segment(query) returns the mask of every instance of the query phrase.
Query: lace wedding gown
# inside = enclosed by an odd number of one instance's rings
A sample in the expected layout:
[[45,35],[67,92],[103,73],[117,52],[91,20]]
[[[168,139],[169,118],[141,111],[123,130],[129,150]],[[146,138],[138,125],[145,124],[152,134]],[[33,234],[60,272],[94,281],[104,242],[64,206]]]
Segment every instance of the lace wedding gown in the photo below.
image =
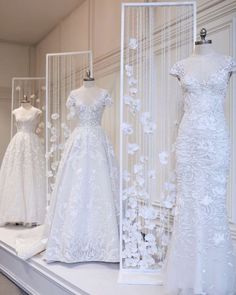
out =
[[226,210],[226,189],[229,166],[229,145],[228,130],[224,114],[224,102],[227,86],[231,72],[236,69],[236,64],[233,58],[214,53],[210,55],[191,57],[176,63],[171,70],[171,74],[177,77],[180,81],[184,99],[184,114],[179,129],[176,145],[177,202],[173,234],[168,257],[166,280],[166,288],[167,294],[173,294],[190,295],[194,294],[203,295],[236,295],[236,271],[235,256],[231,239]]
[[16,120],[17,132],[12,139],[9,144],[2,162],[0,173],[0,224],[3,225],[7,223],[40,224],[44,223],[46,204],[45,175],[45,159],[42,145],[39,137],[34,133],[39,122],[41,111],[33,106],[29,109],[21,107],[14,110],[13,114]]
[[[67,142],[59,167],[56,179],[55,187],[45,224],[41,229],[41,235],[39,231],[40,228],[29,234],[28,239],[33,241],[32,246],[27,246],[27,242],[26,235],[20,236],[17,243],[17,250],[18,254],[21,258],[26,259],[47,248],[44,257],[48,262],[57,261],[71,263],[75,262],[92,261],[119,262],[119,240],[118,225],[119,205],[118,182],[118,171],[115,162],[113,149],[101,126],[102,115],[105,107],[111,103],[111,99],[106,90],[95,87],[88,88],[83,86],[80,88],[71,92],[67,102],[67,106],[70,111],[70,115],[79,120],[79,124],[72,133]],[[37,243],[37,235],[39,238]]]

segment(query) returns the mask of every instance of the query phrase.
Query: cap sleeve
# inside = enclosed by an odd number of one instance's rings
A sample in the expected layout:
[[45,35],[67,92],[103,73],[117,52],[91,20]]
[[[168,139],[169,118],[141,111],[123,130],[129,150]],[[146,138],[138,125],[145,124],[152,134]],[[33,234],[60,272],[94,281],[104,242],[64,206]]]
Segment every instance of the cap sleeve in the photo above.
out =
[[105,91],[104,96],[104,105],[107,106],[111,106],[113,103],[112,98],[108,91]]
[[234,58],[230,57],[229,56],[229,60],[227,68],[228,72],[235,72],[236,70],[236,60]]
[[183,66],[181,62],[176,62],[172,67],[170,70],[170,75],[174,76],[179,78],[183,76]]
[[71,92],[68,97],[67,99],[66,106],[69,112],[68,113],[67,119],[70,120],[74,118],[75,116],[75,115],[76,99],[73,93]]
[[36,115],[39,116],[43,113],[42,112],[40,109],[36,108]]

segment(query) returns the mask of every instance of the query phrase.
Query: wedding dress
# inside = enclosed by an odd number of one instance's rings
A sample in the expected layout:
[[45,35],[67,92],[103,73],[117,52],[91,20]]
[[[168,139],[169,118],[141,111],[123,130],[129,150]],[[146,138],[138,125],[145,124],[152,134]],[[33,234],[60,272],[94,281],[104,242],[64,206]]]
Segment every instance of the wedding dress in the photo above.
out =
[[167,294],[196,295],[236,295],[236,263],[228,222],[226,207],[226,190],[230,156],[228,130],[224,113],[224,101],[229,78],[232,71],[236,70],[236,63],[232,58],[215,53],[199,56],[194,55],[184,60],[178,62],[171,68],[171,74],[178,77],[183,92],[184,104],[184,114],[180,123],[176,145],[177,202],[173,234],[168,256],[166,279],[166,288]]
[[[95,87],[88,88],[83,86],[71,92],[67,102],[67,106],[70,111],[70,116],[74,116],[79,122],[78,127],[75,128],[68,140],[60,163],[55,185],[49,210],[44,227],[37,229],[31,233],[31,241],[33,241],[31,247],[27,246],[27,242],[26,235],[20,236],[17,242],[17,251],[19,256],[24,259],[36,254],[46,248],[44,257],[48,262],[55,261],[65,262],[69,263],[87,261],[119,262],[119,240],[118,225],[119,205],[118,182],[118,172],[114,157],[113,148],[110,143],[101,126],[102,115],[105,107],[111,103],[111,99],[106,90]],[[37,243],[37,235],[39,238]]]
[[42,144],[39,137],[35,132],[40,119],[41,111],[35,107],[25,108],[21,106],[21,107],[12,111],[15,118],[17,128],[17,132],[12,139],[9,144],[2,162],[0,173],[0,224],[3,225],[7,223],[21,223],[29,225],[34,224],[41,224],[44,222],[46,205],[45,172],[45,158]]

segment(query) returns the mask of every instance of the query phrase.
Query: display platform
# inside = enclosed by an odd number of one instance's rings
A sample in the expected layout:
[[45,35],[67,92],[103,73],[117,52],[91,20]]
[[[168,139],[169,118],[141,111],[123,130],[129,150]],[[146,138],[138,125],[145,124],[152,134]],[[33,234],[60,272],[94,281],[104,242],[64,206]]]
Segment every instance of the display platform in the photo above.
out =
[[15,253],[15,242],[16,236],[24,231],[30,231],[30,229],[26,229],[19,226],[9,226],[0,228],[0,270],[24,290],[30,294],[45,295],[85,294],[94,295],[141,295],[145,294],[152,295],[163,295],[162,287],[149,285],[126,285],[118,283],[119,269],[118,264],[110,263],[78,263],[74,264],[56,263],[48,264],[43,261],[42,254],[34,257],[26,262],[18,258]]

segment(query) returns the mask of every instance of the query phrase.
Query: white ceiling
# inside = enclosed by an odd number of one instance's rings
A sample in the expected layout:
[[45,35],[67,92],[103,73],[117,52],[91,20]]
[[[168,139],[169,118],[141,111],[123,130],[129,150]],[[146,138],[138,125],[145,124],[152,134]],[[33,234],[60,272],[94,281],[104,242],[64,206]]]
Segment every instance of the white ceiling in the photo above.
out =
[[71,12],[80,4],[85,0],[0,0],[0,41],[6,41],[27,44],[35,44],[41,40],[45,35],[51,31],[56,24],[57,24]]

